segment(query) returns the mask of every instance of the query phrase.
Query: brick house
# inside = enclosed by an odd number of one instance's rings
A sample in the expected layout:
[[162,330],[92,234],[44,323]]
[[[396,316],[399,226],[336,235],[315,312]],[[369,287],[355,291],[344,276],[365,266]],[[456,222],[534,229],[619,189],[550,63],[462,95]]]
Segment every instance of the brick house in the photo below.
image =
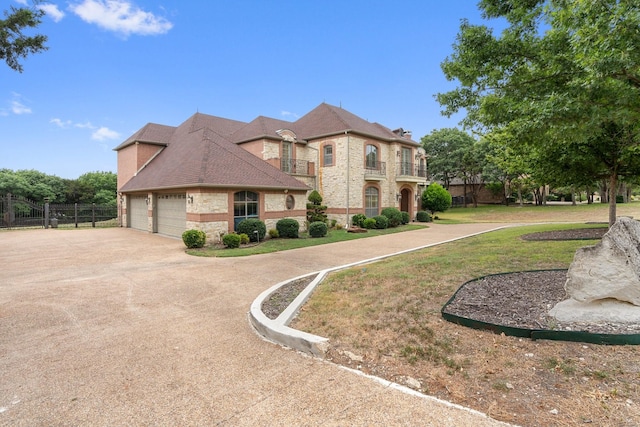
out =
[[354,214],[378,215],[383,207],[396,207],[414,217],[419,205],[418,197],[427,182],[426,160],[421,145],[411,139],[411,133],[402,129],[392,130],[376,123],[371,123],[341,108],[323,103],[293,123],[261,116],[248,123],[197,113],[176,127],[149,123],[117,147],[118,169],[119,214],[122,226],[179,237],[187,229],[195,228],[205,231],[209,239],[218,240],[221,234],[233,231],[238,222],[245,218],[260,218],[270,230],[280,218],[294,218],[305,228],[307,195],[316,188],[322,196],[329,218],[348,226]]

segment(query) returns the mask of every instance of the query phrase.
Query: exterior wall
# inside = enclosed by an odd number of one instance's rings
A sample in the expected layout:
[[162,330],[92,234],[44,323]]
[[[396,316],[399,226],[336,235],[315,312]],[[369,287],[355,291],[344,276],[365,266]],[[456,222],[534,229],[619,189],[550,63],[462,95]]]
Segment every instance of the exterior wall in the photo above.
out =
[[157,145],[140,143],[136,142],[136,143],[122,149],[117,152],[117,163],[118,167],[117,178],[117,188],[119,189],[134,176],[141,167],[150,159],[163,148]]

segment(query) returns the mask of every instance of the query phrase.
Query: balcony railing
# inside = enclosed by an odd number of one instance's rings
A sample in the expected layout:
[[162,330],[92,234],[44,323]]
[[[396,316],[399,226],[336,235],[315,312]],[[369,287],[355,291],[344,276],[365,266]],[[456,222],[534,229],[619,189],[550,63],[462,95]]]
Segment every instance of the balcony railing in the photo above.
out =
[[304,175],[309,175],[309,162],[305,160],[289,159],[280,159],[280,169],[284,172],[289,174]]
[[386,163],[384,162],[367,162],[365,166],[365,175],[366,175],[373,176],[371,175],[380,176],[385,176],[386,174]]
[[399,162],[397,165],[397,174],[404,176],[410,176],[426,178],[427,176],[427,170],[425,165],[421,166],[413,163],[407,162]]

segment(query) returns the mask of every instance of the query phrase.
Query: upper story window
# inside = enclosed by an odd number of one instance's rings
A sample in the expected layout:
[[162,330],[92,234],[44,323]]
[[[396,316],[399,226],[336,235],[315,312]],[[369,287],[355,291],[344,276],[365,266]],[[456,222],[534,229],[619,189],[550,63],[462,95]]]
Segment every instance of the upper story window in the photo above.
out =
[[367,145],[366,148],[365,159],[366,157],[366,167],[372,169],[376,169],[378,165],[378,148],[374,145]]
[[328,144],[324,146],[323,151],[323,165],[326,166],[333,166],[334,162],[333,161],[333,145],[329,144]]

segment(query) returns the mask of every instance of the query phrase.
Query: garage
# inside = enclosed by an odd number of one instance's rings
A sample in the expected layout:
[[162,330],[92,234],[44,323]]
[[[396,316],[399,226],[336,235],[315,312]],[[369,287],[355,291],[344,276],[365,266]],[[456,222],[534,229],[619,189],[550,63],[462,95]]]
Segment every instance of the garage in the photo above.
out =
[[131,228],[144,231],[148,231],[148,218],[147,195],[133,195],[128,197],[129,204],[128,211],[128,226]]
[[176,194],[158,194],[156,198],[157,208],[157,216],[156,231],[160,234],[176,237],[181,237],[186,228],[186,193],[178,193]]

